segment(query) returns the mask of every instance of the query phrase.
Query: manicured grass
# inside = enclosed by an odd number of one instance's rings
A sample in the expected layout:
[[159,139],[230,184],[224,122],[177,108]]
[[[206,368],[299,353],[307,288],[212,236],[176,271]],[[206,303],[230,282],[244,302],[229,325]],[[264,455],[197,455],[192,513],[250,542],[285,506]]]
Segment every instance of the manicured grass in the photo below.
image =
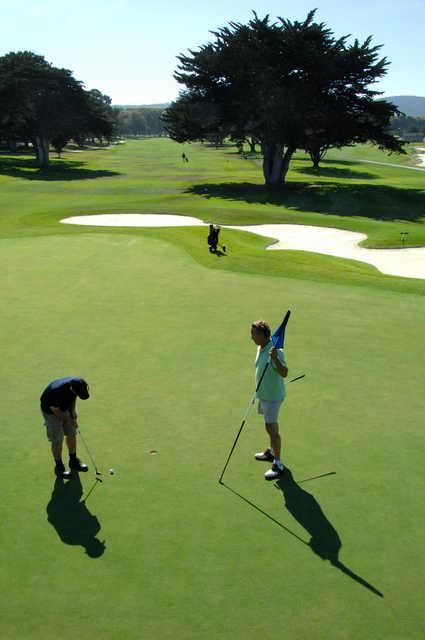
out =
[[[180,146],[166,139],[147,139],[129,142],[109,149],[91,150],[77,154],[68,152],[61,161],[53,159],[52,168],[46,172],[37,170],[32,159],[24,157],[3,158],[3,175],[0,179],[1,234],[5,236],[88,233],[87,229],[58,225],[59,219],[72,215],[99,213],[171,213],[189,215],[223,224],[247,224],[281,222],[330,226],[363,232],[369,236],[364,245],[379,247],[400,247],[400,231],[409,231],[408,242],[414,246],[425,246],[425,197],[423,172],[376,165],[360,164],[358,148],[344,150],[345,155],[354,154],[353,162],[338,160],[340,152],[331,151],[318,175],[311,171],[311,163],[300,153],[294,161],[284,190],[268,190],[262,185],[260,159],[242,160],[230,145],[217,149],[197,144]],[[424,281],[384,276],[366,264],[297,252],[263,252],[266,240],[228,233],[229,258],[214,265],[226,269],[303,278],[381,287],[410,292],[424,292]],[[154,232],[154,236],[166,238],[189,251],[194,258],[205,264],[203,231],[198,229],[184,230],[168,229]],[[134,235],[152,235],[150,229],[124,232]],[[189,157],[189,164],[181,161],[182,147]],[[370,148],[364,147],[364,155],[370,157]],[[388,157],[381,153],[384,162]]]
[[[74,638],[115,638],[273,638],[277,628],[294,638],[420,638],[421,585],[423,576],[419,568],[423,495],[421,480],[421,425],[425,408],[422,391],[424,298],[388,291],[208,270],[168,243],[141,237],[94,233],[71,237],[23,238],[2,241],[0,250],[9,273],[2,272],[3,310],[0,329],[9,344],[0,377],[3,393],[2,464],[0,475],[3,490],[2,567],[8,600],[2,615],[2,638],[45,638]],[[216,482],[251,394],[254,348],[249,337],[250,321],[262,314],[276,324],[288,306],[294,311],[287,333],[287,357],[293,374],[306,371],[306,379],[291,386],[282,416],[286,461],[298,481],[333,471],[337,474],[298,484],[296,499],[285,508],[282,492],[262,479],[264,466],[254,461],[251,454],[264,445],[263,426],[254,411],[225,476],[226,488]],[[117,473],[95,488],[84,506],[76,506],[81,495],[75,485],[51,498],[54,480],[38,407],[39,392],[54,377],[73,372],[87,376],[93,397],[79,405],[80,423],[101,470],[113,466]],[[342,541],[338,567],[316,555],[305,543],[329,532],[328,521]],[[104,555],[93,559],[84,554],[84,530],[90,540],[90,513],[102,526],[96,538],[107,541]],[[93,474],[81,477],[84,494],[92,488]],[[54,526],[47,521],[46,506],[54,515]]]
[[[216,150],[197,145],[183,147],[191,161],[183,166],[180,148],[167,140],[148,140],[66,156],[49,174],[38,172],[27,158],[9,159],[0,176],[1,334],[3,338],[1,464],[0,475],[4,498],[0,547],[3,581],[2,638],[136,640],[153,637],[183,640],[258,640],[284,635],[296,640],[413,639],[423,638],[421,549],[424,494],[421,474],[423,439],[424,281],[387,277],[364,264],[300,252],[264,252],[264,238],[225,230],[230,255],[220,258],[207,253],[204,229],[94,229],[57,224],[65,215],[123,212],[178,213],[228,223],[288,221],[328,224],[370,232],[370,237],[389,246],[399,229],[409,229],[409,238],[422,237],[423,174],[403,169],[407,185],[395,169],[350,161],[351,176],[311,176],[305,156],[297,157],[289,178],[295,204],[289,206],[287,193],[264,194],[257,160],[240,160],[230,147]],[[287,356],[291,375],[305,372],[307,378],[290,386],[281,416],[285,459],[297,484],[286,480],[280,488],[261,479],[266,467],[252,458],[265,443],[261,419],[252,411],[221,487],[217,481],[252,392],[254,348],[249,336],[250,322],[262,315],[275,326],[288,307],[294,312],[287,330]],[[96,485],[92,471],[55,491],[51,460],[38,407],[39,394],[51,379],[73,373],[87,377],[93,397],[78,406],[81,427],[101,470],[114,467],[117,474]],[[375,189],[393,189],[403,222],[380,220],[370,201]],[[358,191],[366,216],[342,214],[356,184],[366,183],[370,191]],[[94,535],[107,546],[100,558],[88,557],[83,548],[93,549]],[[313,198],[314,188],[301,186],[308,179],[324,197]],[[324,170],[341,167],[331,156]],[[232,198],[225,183],[234,183]]]
[[398,164],[409,166],[418,166],[416,155],[416,148],[423,145],[420,143],[409,143],[404,146],[405,154],[395,154],[384,152],[374,145],[370,144],[357,144],[350,147],[337,150],[334,149],[329,152],[329,155],[335,158],[344,158],[349,161],[356,160],[360,162],[365,160],[383,163]]

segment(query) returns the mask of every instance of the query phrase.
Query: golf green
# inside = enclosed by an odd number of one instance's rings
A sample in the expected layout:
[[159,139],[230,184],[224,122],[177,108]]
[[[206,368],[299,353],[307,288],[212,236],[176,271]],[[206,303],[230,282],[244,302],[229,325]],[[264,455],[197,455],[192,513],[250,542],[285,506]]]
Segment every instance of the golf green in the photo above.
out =
[[[96,233],[72,237],[5,239],[0,246],[7,272],[2,273],[3,309],[1,330],[7,344],[0,382],[4,391],[1,481],[5,498],[2,549],[7,602],[3,612],[4,638],[74,636],[76,628],[80,637],[137,638],[158,635],[167,638],[273,638],[277,626],[295,638],[421,637],[418,621],[422,576],[419,570],[421,530],[420,423],[424,410],[421,370],[423,360],[422,321],[425,303],[419,296],[216,271],[202,267],[169,243],[152,239]],[[281,417],[286,461],[296,482],[296,505],[282,490],[263,480],[264,466],[252,457],[265,442],[260,418],[253,413],[236,449],[222,487],[217,481],[252,391],[254,347],[249,338],[249,323],[260,315],[277,324],[288,306],[294,312],[287,330],[287,356],[292,374],[306,372],[306,378],[289,387],[288,399]],[[79,403],[80,425],[102,471],[114,466],[116,473],[93,487],[93,471],[64,486],[52,494],[55,483],[38,405],[40,391],[52,378],[74,373],[86,376],[92,390],[91,400]],[[323,559],[308,545],[311,538],[328,540],[334,530],[342,545],[333,562]],[[96,539],[106,542],[103,555],[93,558],[84,552],[93,548],[93,516],[101,525]],[[92,489],[85,504],[78,501]],[[329,476],[300,482],[333,471]]]
[[[103,176],[52,180],[2,175],[1,263],[3,365],[0,371],[3,514],[0,542],[3,592],[2,640],[91,638],[136,640],[158,636],[169,640],[270,639],[282,634],[295,640],[422,639],[422,528],[424,493],[421,480],[423,440],[424,287],[422,281],[385,277],[364,264],[294,252],[264,252],[264,239],[232,231],[229,256],[218,259],[207,251],[204,229],[96,230],[58,224],[59,218],[89,212],[169,212],[206,217],[207,210],[237,223],[294,217],[295,213],[279,203],[269,205],[203,197],[187,190],[205,182],[210,169],[217,184],[224,181],[227,162],[238,169],[241,182],[251,181],[254,169],[229,151],[190,147],[190,168],[197,162],[197,175],[176,166],[179,148],[168,141],[133,142],[115,149],[79,154],[80,171],[115,170],[118,176]],[[276,327],[289,307],[293,311],[286,333],[286,353],[291,377],[305,372],[305,378],[288,386],[288,396],[280,416],[285,462],[291,471],[278,484],[262,479],[267,466],[252,458],[266,443],[262,420],[253,409],[220,486],[218,480],[253,391],[255,347],[250,338],[250,323],[262,316]],[[91,399],[78,402],[79,423],[104,481],[96,482],[92,465],[80,441],[79,454],[92,468],[69,482],[56,482],[39,407],[39,394],[52,379],[73,374],[84,376],[90,384]],[[360,231],[367,227],[388,239],[400,223],[353,216],[345,222]],[[310,211],[299,213],[302,223],[315,216],[319,225],[338,216]],[[415,232],[423,227],[418,212],[407,224]],[[146,162],[134,168],[138,153]],[[355,160],[351,171],[362,171]]]

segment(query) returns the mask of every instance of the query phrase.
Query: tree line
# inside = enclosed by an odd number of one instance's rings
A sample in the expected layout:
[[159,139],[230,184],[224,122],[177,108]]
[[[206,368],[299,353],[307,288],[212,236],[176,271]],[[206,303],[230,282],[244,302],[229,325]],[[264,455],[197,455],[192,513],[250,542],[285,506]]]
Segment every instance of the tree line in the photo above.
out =
[[0,139],[7,142],[11,147],[18,142],[30,143],[36,155],[37,163],[40,167],[48,167],[50,146],[60,151],[71,139],[82,145],[86,139],[111,140],[116,130],[116,124],[110,98],[96,89],[86,90],[81,82],[75,79],[69,70],[55,67],[42,56],[26,51],[8,53],[0,58]]
[[117,125],[117,131],[119,135],[132,137],[145,136],[161,136],[165,134],[165,125],[162,119],[163,109],[149,107],[121,108],[115,107],[114,109]]
[[173,77],[184,87],[179,96],[164,112],[164,119],[169,136],[178,142],[231,139],[240,145],[246,141],[260,145],[263,158],[263,172],[265,185],[283,185],[294,152],[298,149],[307,150],[316,168],[328,149],[368,141],[389,152],[404,153],[402,143],[390,130],[392,119],[400,113],[392,102],[375,99],[380,94],[369,87],[385,74],[389,63],[385,58],[379,59],[380,46],[373,46],[371,36],[362,42],[347,43],[348,36],[336,39],[326,24],[314,22],[315,11],[311,11],[303,22],[293,22],[279,17],[274,23],[268,15],[260,19],[255,12],[248,24],[234,23],[213,32],[214,40],[187,54],[178,56],[179,64]]
[[403,119],[395,104],[376,97],[380,94],[369,87],[385,74],[389,63],[378,55],[381,47],[372,45],[372,38],[348,44],[348,36],[336,39],[326,24],[314,22],[315,11],[311,11],[303,22],[293,22],[279,17],[275,23],[267,16],[259,18],[255,12],[248,24],[232,23],[213,32],[214,40],[187,54],[178,56],[179,64],[174,76],[184,87],[179,96],[168,108],[113,108],[109,97],[95,89],[87,90],[68,70],[55,67],[40,56],[28,51],[12,52],[0,58],[0,138],[12,147],[17,142],[31,143],[40,167],[48,166],[50,146],[60,152],[71,139],[81,146],[87,140],[109,141],[115,136],[167,135],[179,142],[200,140],[218,144],[227,137],[242,150],[247,143],[252,151],[259,145],[262,154],[264,182],[268,185],[283,185],[294,152],[298,149],[308,151],[316,168],[329,148],[369,141],[390,152],[404,153],[398,126],[413,126],[409,118]]
[[425,117],[421,116],[401,116],[394,119],[391,124],[391,130],[401,138],[406,134],[417,134],[420,139],[420,137],[425,138]]
[[40,167],[47,167],[49,163],[50,147],[60,153],[71,140],[82,147],[88,142],[110,142],[115,136],[164,135],[164,123],[161,118],[162,109],[148,108],[124,109],[112,106],[110,97],[96,89],[86,90],[82,82],[74,78],[70,70],[55,67],[42,56],[28,51],[10,52],[0,58],[0,140],[12,151],[16,150],[18,143],[22,143],[34,150],[37,162]]

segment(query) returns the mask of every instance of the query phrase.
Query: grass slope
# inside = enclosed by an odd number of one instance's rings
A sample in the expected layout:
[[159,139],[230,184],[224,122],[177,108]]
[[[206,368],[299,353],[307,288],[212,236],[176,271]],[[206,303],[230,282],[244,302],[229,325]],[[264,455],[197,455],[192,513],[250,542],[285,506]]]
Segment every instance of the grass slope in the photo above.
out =
[[[89,637],[136,639],[153,636],[187,639],[275,637],[277,628],[294,638],[418,638],[422,574],[419,570],[422,503],[420,429],[425,408],[422,391],[424,299],[420,296],[241,274],[204,269],[168,242],[111,235],[86,234],[73,237],[7,239],[0,245],[8,272],[2,272],[3,309],[0,330],[10,343],[0,376],[3,395],[1,444],[5,453],[0,473],[4,499],[1,548],[3,575],[8,595],[2,618],[2,638],[54,638]],[[216,482],[251,393],[254,348],[249,338],[249,323],[261,313],[276,325],[287,306],[294,310],[287,338],[287,356],[293,374],[306,371],[306,380],[292,385],[282,417],[286,460],[298,480],[334,471],[335,475],[299,484],[294,507],[289,492],[286,510],[282,492],[262,479],[263,469],[251,456],[265,442],[260,419],[253,412],[224,480],[230,489]],[[112,465],[118,473],[93,490],[84,509],[77,501],[92,488],[92,474],[52,495],[54,480],[37,404],[40,391],[51,378],[72,372],[84,374],[91,384],[92,398],[79,406],[81,426],[102,470]],[[336,566],[322,559],[305,544],[329,531],[328,521],[343,543]],[[106,540],[106,551],[99,559],[85,556],[84,545],[90,547],[92,516],[100,522],[99,540]],[[53,515],[53,525],[47,522],[46,507]]]

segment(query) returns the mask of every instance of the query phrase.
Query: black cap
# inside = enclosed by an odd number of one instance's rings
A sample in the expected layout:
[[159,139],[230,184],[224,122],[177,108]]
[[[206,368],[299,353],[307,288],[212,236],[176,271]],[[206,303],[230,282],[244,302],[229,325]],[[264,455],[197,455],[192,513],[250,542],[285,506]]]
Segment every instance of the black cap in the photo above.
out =
[[76,380],[72,380],[71,385],[72,390],[74,391],[79,398],[84,400],[89,398],[89,396],[88,385],[86,381],[82,379],[74,379]]

